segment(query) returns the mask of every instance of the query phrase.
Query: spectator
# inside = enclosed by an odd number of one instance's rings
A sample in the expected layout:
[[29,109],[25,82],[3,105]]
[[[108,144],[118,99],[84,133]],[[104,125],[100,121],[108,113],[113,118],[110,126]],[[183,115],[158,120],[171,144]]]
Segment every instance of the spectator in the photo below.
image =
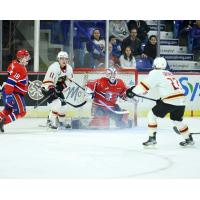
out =
[[113,46],[110,42],[109,44],[109,66],[112,67],[118,67],[119,65],[119,60],[117,56],[116,58],[115,54],[114,56],[112,52],[113,52]]
[[141,41],[142,42],[146,43],[148,39],[148,35],[147,35],[150,30],[150,29],[146,22],[142,20],[129,20],[127,24],[129,30],[130,32],[133,28],[138,30],[138,37]]
[[129,32],[126,22],[123,20],[111,20],[109,26],[109,31],[110,33],[108,34],[115,36],[118,41],[119,42],[121,43],[127,36],[128,38]]
[[101,37],[100,30],[96,28],[97,29],[94,29],[92,33],[91,40],[87,43],[86,48],[87,46],[87,50],[90,54],[90,65],[93,67],[99,67],[103,65],[105,61],[105,40],[102,38]]
[[132,53],[132,51],[130,47],[128,45],[125,49],[125,50],[121,56],[120,57],[120,67],[123,69],[136,69],[136,61]]
[[[178,36],[179,41],[179,45],[182,46],[188,46],[188,41],[189,43],[188,38],[190,31],[191,33],[192,27],[195,21],[193,20],[176,20],[174,23],[174,34],[176,37],[177,38]],[[175,33],[178,32],[177,34]]]
[[118,44],[115,36],[111,35],[109,38],[109,42],[112,46],[112,55],[118,57],[119,58],[121,54],[121,48],[120,44]]
[[149,38],[149,40],[146,45],[145,45],[143,54],[142,55],[143,58],[148,58],[153,64],[153,60],[156,58],[157,54],[157,39],[156,35],[151,35]]
[[139,38],[137,36],[137,29],[134,28],[130,30],[130,34],[127,38],[123,40],[122,45],[122,52],[124,52],[127,46],[131,46],[130,47],[132,51],[134,56],[136,57],[140,57],[141,53],[142,53],[141,46],[141,42]]
[[200,61],[200,20],[196,20],[196,24],[193,25],[192,30],[193,45],[192,48],[195,58],[196,61]]

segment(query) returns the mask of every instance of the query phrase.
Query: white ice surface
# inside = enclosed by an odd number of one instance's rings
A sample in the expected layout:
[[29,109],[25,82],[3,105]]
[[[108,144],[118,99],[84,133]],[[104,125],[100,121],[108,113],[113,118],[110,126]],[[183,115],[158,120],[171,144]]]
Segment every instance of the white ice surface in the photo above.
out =
[[[155,148],[144,148],[141,143],[146,141],[148,137],[146,125],[147,125],[147,120],[140,117],[138,127],[129,129],[117,130],[84,130],[50,131],[43,127],[38,126],[45,123],[45,119],[22,119],[5,126],[5,133],[0,134],[0,178],[200,178],[200,143],[199,141],[200,135],[194,135],[195,146],[186,148],[180,147],[178,143],[184,139],[172,131],[172,126],[169,119],[159,120],[159,124],[157,138],[158,143]],[[200,119],[194,118],[186,118],[185,121],[189,125],[191,132],[200,132]]]

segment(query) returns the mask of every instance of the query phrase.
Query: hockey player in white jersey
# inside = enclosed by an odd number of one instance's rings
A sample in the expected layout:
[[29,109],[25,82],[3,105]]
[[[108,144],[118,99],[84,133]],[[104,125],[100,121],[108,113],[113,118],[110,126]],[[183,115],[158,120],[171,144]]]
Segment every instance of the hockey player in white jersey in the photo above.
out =
[[66,120],[65,116],[66,110],[66,103],[62,100],[64,99],[63,90],[69,86],[73,77],[73,71],[72,67],[68,64],[69,58],[69,57],[67,53],[68,52],[60,51],[57,56],[57,61],[50,65],[46,73],[42,86],[42,92],[45,97],[49,96],[48,100],[47,100],[50,110],[48,124],[50,128],[56,129],[62,127],[60,128],[65,128],[66,126]]
[[157,101],[155,106],[149,111],[148,116],[148,121],[149,137],[148,141],[143,143],[144,146],[148,146],[156,143],[157,117],[164,118],[169,112],[170,118],[173,122],[175,126],[174,125],[174,130],[179,133],[184,137],[185,141],[178,143],[182,146],[193,145],[194,143],[192,136],[189,132],[187,125],[182,122],[185,109],[185,99],[183,90],[179,81],[175,78],[171,72],[166,70],[167,63],[164,57],[158,57],[154,60],[153,65],[154,69],[151,71],[146,79],[142,81],[135,87],[130,88],[126,92],[127,97],[132,98],[136,95],[144,94],[148,92],[152,88],[156,88],[160,95],[160,99]]

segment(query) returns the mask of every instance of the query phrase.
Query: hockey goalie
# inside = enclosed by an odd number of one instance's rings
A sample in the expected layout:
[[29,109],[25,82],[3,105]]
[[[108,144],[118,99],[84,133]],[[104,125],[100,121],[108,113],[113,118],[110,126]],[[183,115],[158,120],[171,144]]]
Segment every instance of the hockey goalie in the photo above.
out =
[[117,103],[117,99],[119,98],[126,99],[126,93],[127,87],[124,82],[124,81],[118,78],[117,77],[117,71],[115,68],[111,67],[107,69],[106,73],[106,77],[102,77],[98,79],[94,80],[89,80],[86,84],[86,95],[87,99],[92,99],[92,106],[91,110],[92,118],[89,124],[89,127],[94,128],[109,128],[110,126],[110,119],[114,120],[116,127],[123,128],[125,128],[129,126],[128,119],[128,111],[124,110],[123,111]]

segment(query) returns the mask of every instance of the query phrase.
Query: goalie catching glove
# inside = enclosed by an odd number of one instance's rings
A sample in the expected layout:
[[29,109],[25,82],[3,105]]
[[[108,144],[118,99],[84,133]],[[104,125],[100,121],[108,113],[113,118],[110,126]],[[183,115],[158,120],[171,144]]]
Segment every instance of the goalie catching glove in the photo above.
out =
[[130,87],[130,88],[126,90],[126,96],[129,98],[133,98],[136,94],[131,90],[133,90],[135,86],[134,86]]

